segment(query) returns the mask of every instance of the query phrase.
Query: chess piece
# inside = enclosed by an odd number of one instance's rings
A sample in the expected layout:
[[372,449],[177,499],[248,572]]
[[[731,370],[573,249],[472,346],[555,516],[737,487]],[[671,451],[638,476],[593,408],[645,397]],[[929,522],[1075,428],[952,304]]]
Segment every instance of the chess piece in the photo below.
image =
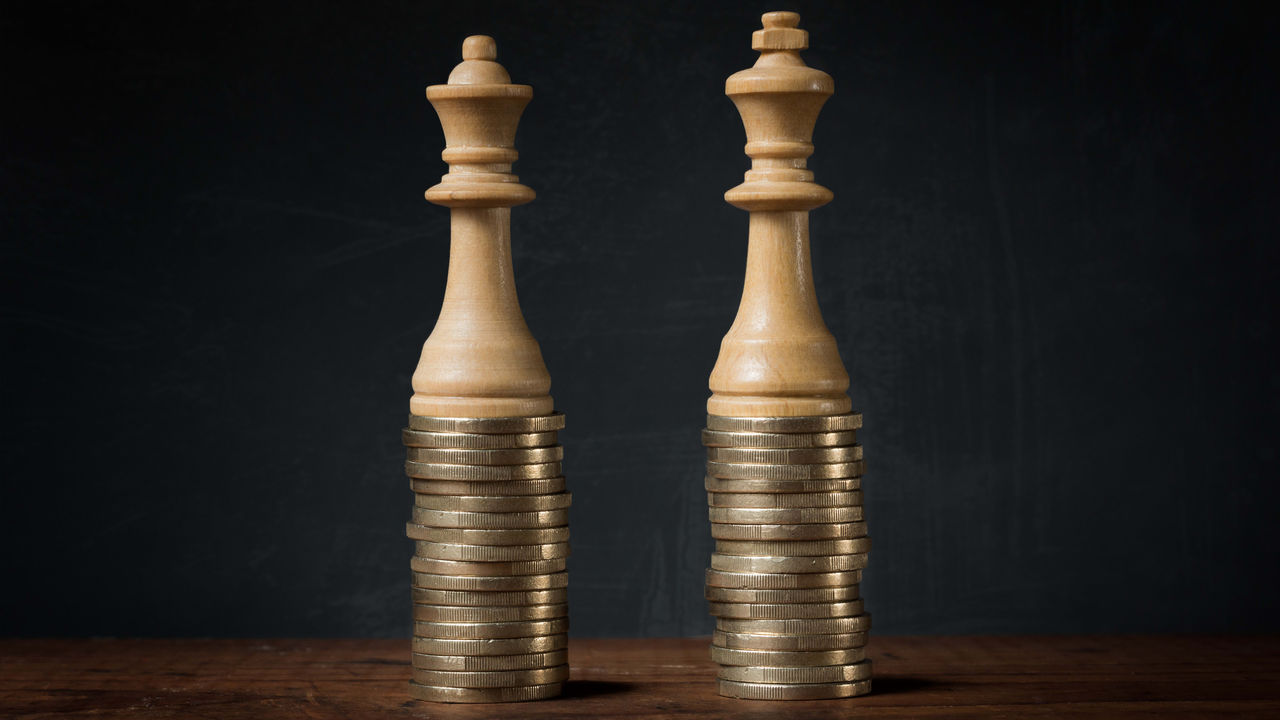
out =
[[744,699],[787,700],[851,697],[870,692],[871,665],[864,655],[870,621],[858,593],[870,547],[862,505],[863,453],[855,438],[862,416],[850,412],[849,379],[818,307],[810,260],[808,212],[832,200],[831,192],[815,184],[806,164],[817,114],[835,88],[828,74],[806,66],[798,53],[808,45],[796,13],[774,12],[763,15],[763,29],[754,32],[752,47],[761,54],[753,67],[730,76],[725,90],[742,115],[752,166],[741,184],[725,193],[726,201],[750,212],[749,248],[743,294],[737,317],[725,338],[709,383],[706,480],[711,530],[716,546],[706,578],[706,595],[717,624],[710,655],[719,665],[719,694]]
[[518,154],[513,145],[519,119],[532,94],[531,86],[511,84],[507,71],[496,60],[496,42],[488,36],[470,36],[463,43],[463,61],[450,74],[447,84],[428,87],[425,93],[439,115],[447,145],[441,156],[450,168],[439,184],[425,191],[427,201],[451,208],[450,262],[444,301],[436,326],[425,343],[412,382],[411,414],[425,416],[476,417],[544,416],[553,410],[549,376],[536,341],[526,325],[518,303],[511,259],[510,208],[534,200],[535,193],[510,172]]
[[773,12],[763,15],[763,29],[754,32],[751,46],[761,54],[753,67],[734,74],[726,81],[726,92],[740,112],[748,140],[745,150],[753,161],[743,183],[725,193],[727,202],[750,212],[748,257],[744,289],[737,316],[723,343],[710,379],[709,413],[724,416],[770,417],[843,413],[852,409],[846,392],[849,381],[833,337],[822,319],[814,284],[810,257],[808,211],[832,201],[832,192],[814,183],[805,161],[814,149],[811,141],[817,115],[835,89],[830,75],[807,66],[797,52],[808,47],[808,33],[798,28],[799,15],[788,12]]
[[450,74],[448,84],[431,86],[425,92],[441,119],[447,146],[442,155],[450,171],[426,193],[426,200],[451,208],[450,268],[442,311],[413,376],[409,426],[402,431],[415,506],[405,533],[414,540],[412,677],[408,693],[416,699],[443,702],[507,702],[557,697],[567,676],[567,576],[569,495],[561,471],[562,448],[556,441],[565,417],[553,411],[548,372],[520,311],[514,284],[510,242],[510,207],[531,201],[535,194],[511,173],[517,123],[533,92],[529,86],[511,84],[507,71],[497,62],[494,39],[474,35],[463,42],[463,61]]

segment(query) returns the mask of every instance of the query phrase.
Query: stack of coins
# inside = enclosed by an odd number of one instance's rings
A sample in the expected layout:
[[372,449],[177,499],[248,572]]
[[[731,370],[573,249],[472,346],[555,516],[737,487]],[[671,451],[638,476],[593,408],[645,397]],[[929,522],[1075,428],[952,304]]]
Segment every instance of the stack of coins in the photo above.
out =
[[537,417],[455,418],[411,416],[403,435],[415,504],[406,531],[417,547],[412,561],[414,633],[410,693],[416,699],[449,702],[497,702],[542,699],[559,695],[570,670],[567,661],[567,599],[568,515],[571,499],[561,472],[562,446],[557,443],[557,431],[565,426],[563,413]]
[[717,622],[710,655],[720,666],[718,683],[720,695],[749,699],[792,700],[849,697],[870,692],[871,665],[865,654],[870,618],[863,610],[858,587],[870,548],[861,499],[862,447],[856,443],[856,431],[861,425],[860,413],[824,416],[752,418],[709,415],[702,437],[708,453],[706,485],[712,533],[716,546],[706,578],[706,597]]

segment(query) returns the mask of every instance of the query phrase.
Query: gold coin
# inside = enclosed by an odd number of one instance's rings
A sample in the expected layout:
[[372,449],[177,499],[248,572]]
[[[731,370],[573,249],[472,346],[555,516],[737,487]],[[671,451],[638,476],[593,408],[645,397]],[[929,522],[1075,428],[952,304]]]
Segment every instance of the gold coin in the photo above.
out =
[[818,448],[793,448],[771,449],[711,447],[707,449],[707,460],[728,463],[793,464],[822,464],[854,462],[863,459],[863,448],[859,445]]
[[483,529],[515,529],[546,528],[564,526],[568,524],[568,510],[558,510],[535,512],[462,512],[431,510],[414,506],[412,516],[413,522],[421,525],[438,528]]
[[569,527],[564,527],[509,529],[481,529],[433,527],[411,523],[406,523],[408,538],[420,541],[465,545],[505,546],[524,545],[537,545],[568,542],[569,537]]
[[527,686],[562,682],[569,677],[569,665],[564,665],[527,670],[489,671],[447,671],[412,669],[412,681],[420,684],[441,687],[502,688]]
[[486,607],[463,606],[413,605],[413,619],[417,621],[434,622],[465,622],[469,623],[492,622],[508,622],[532,620],[542,620],[567,617],[568,609],[567,604],[560,604]]
[[848,413],[836,415],[782,417],[738,417],[707,415],[707,429],[712,430],[736,432],[795,433],[812,433],[856,430],[862,427],[862,413]]
[[[559,571],[545,574],[539,574],[504,576],[457,576],[417,572],[413,573],[412,586],[417,588],[441,590],[492,591],[515,591],[557,589],[567,587],[568,577],[567,572]],[[560,563],[563,568],[563,561],[555,561]]]
[[412,599],[415,604],[486,607],[524,605],[538,605],[562,603],[567,602],[567,589],[563,588],[531,591],[465,591],[419,588],[412,588]]
[[490,639],[449,639],[418,637],[412,638],[412,652],[419,654],[446,656],[504,656],[532,654],[561,650],[568,647],[568,635],[563,633],[532,637],[498,638]]
[[495,466],[518,465],[557,462],[563,458],[563,446],[556,445],[551,447],[535,448],[489,449],[450,449],[410,447],[406,449],[406,457],[409,461],[427,464],[450,464]]
[[862,569],[866,567],[868,556],[864,554],[813,556],[741,556],[713,553],[710,564],[712,569],[738,573],[828,573]]
[[817,556],[862,554],[869,553],[871,545],[868,537],[850,538],[852,539],[791,541],[717,540],[715,544],[716,552],[728,555],[775,557]]
[[[475,496],[432,495],[415,493],[415,506],[427,510],[455,512],[511,513],[542,512],[568,509],[571,505],[572,495],[566,492],[558,492],[554,494],[540,495],[500,496],[479,495]],[[541,481],[516,481],[520,482],[543,482]]]
[[413,633],[415,637],[470,639],[499,638],[526,638],[567,632],[569,628],[569,618],[558,618],[545,620],[483,623],[479,622],[433,622],[415,621]]
[[[818,508],[743,508],[709,507],[709,517],[712,523],[721,523],[739,525],[784,525],[839,524],[862,520],[864,512],[860,505],[841,508],[824,507]],[[847,495],[854,495],[860,493],[840,493]]]
[[[862,495],[860,491],[842,492],[790,493],[745,493],[711,492],[707,494],[709,506],[723,508],[753,508],[759,510],[773,510],[811,508],[816,509],[848,508],[862,505]],[[849,520],[831,520],[835,522],[844,522]],[[850,520],[861,520],[860,516]]]
[[430,686],[410,681],[409,696],[422,701],[449,703],[486,703],[519,702],[554,698],[562,693],[563,683],[551,683],[532,686],[489,688],[461,688]]
[[506,481],[459,481],[424,479],[411,479],[411,488],[415,494],[437,497],[442,496],[452,496],[467,497],[484,496],[495,499],[508,497],[519,498],[561,494],[565,489],[565,478],[561,476],[542,479]]
[[717,630],[713,635],[713,645],[733,649],[790,651],[809,651],[830,650],[865,647],[868,639],[867,633],[769,635],[762,634],[728,633]]
[[731,524],[716,522],[713,515],[711,526],[712,537],[716,539],[739,540],[761,540],[768,541],[833,539],[863,537],[867,533],[866,523],[839,523],[793,524]]
[[731,666],[721,667],[716,676],[721,680],[749,683],[789,684],[838,683],[866,680],[871,677],[871,661],[864,660],[856,663],[838,665],[797,667],[753,667]]
[[565,428],[565,415],[559,411],[545,416],[521,417],[471,418],[447,418],[409,415],[409,429],[432,432],[446,432],[492,434],[517,434],[555,431]]
[[431,463],[405,461],[405,473],[412,478],[424,479],[481,482],[526,480],[552,478],[560,475],[562,471],[561,462],[512,465],[478,465]]
[[706,571],[705,579],[707,586],[716,587],[747,589],[797,589],[835,587],[857,585],[861,579],[861,570],[838,572],[788,573],[732,572],[710,569]]
[[538,575],[564,571],[567,563],[565,559],[493,562],[454,561],[414,556],[411,560],[411,568],[416,572],[455,576],[505,576]]
[[550,652],[515,655],[435,655],[414,653],[411,657],[412,667],[427,670],[458,671],[496,671],[544,668],[568,664],[568,654],[564,649]]
[[754,494],[809,494],[831,492],[845,492],[859,490],[861,486],[861,477],[818,480],[746,480],[717,478],[707,475],[704,481],[704,488],[711,493]]
[[755,480],[781,480],[792,481],[861,478],[864,468],[863,461],[810,464],[756,464],[719,462],[708,460],[706,464],[707,475],[722,479]]
[[796,433],[734,432],[703,429],[702,434],[703,446],[712,447],[764,448],[785,448],[830,447],[853,445],[856,441],[856,431]]
[[865,648],[851,648],[836,650],[812,651],[790,651],[744,650],[723,648],[712,645],[710,649],[712,661],[722,665],[768,667],[802,667],[839,665],[859,662],[865,659]]
[[500,546],[441,543],[425,541],[417,541],[415,554],[420,557],[462,561],[485,562],[522,561],[567,558],[570,554],[569,543],[558,543]]
[[505,434],[488,434],[420,431],[406,428],[402,430],[403,444],[408,447],[478,449],[496,449],[552,446],[557,443],[557,431],[533,433]]
[[811,700],[845,698],[868,694],[871,690],[871,679],[847,683],[768,684],[760,683],[746,683],[723,680],[718,680],[718,693],[725,697],[756,700]]
[[768,635],[811,635],[858,633],[867,632],[871,626],[871,616],[865,613],[857,616],[836,618],[799,619],[740,619],[722,618],[716,620],[716,629],[728,633]]
[[792,603],[771,604],[747,602],[743,603],[731,603],[709,602],[709,613],[715,617],[735,619],[797,619],[851,617],[863,613],[863,603],[861,598],[842,602]]
[[709,586],[705,588],[705,598],[711,602],[729,603],[765,603],[769,604],[790,603],[824,603],[848,601],[859,598],[859,587],[854,585],[797,589],[748,589],[728,588]]
[[418,588],[412,588],[412,599],[415,604],[483,607],[554,604],[567,602],[567,589],[563,588],[555,589],[526,591],[464,591]]

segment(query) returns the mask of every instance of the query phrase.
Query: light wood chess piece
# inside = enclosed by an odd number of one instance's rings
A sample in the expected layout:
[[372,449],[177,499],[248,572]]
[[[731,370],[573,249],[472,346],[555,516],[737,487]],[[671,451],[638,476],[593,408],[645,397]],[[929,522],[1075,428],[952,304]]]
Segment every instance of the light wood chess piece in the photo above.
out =
[[711,415],[750,417],[806,416],[845,413],[852,408],[846,392],[850,382],[833,337],[822,319],[815,290],[810,256],[808,211],[832,201],[832,192],[814,182],[805,160],[815,150],[811,142],[817,114],[835,89],[830,75],[807,66],[797,52],[808,47],[808,33],[798,28],[799,15],[789,12],[773,12],[763,15],[763,29],[754,32],[751,46],[761,54],[753,67],[728,77],[725,90],[740,112],[748,140],[744,151],[753,161],[743,183],[725,193],[727,202],[750,212],[748,257],[744,289],[737,316],[723,343],[709,383],[712,394],[706,406]]
[[463,42],[463,60],[450,74],[447,85],[428,86],[425,94],[439,115],[447,143],[442,155],[450,171],[424,195],[428,201],[451,208],[450,262],[444,301],[436,326],[425,343],[412,382],[411,415],[451,417],[502,417],[547,415],[553,410],[549,375],[536,342],[525,323],[518,301],[511,260],[510,208],[534,200],[535,193],[510,172],[518,154],[513,145],[519,119],[532,94],[531,86],[511,84],[507,71],[496,60],[496,42],[488,36],[470,36]]

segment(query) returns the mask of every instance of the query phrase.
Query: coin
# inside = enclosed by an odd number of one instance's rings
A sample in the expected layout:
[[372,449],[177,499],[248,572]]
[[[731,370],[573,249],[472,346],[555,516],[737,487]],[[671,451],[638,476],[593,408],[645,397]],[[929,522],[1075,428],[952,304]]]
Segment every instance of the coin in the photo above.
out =
[[477,562],[445,560],[423,557],[412,557],[410,566],[415,572],[457,576],[510,576],[548,574],[564,571],[566,566],[566,560],[562,558],[558,559],[522,561],[491,562]]
[[563,446],[556,445],[551,447],[535,448],[489,449],[456,449],[422,448],[411,447],[406,449],[406,458],[410,461],[428,464],[451,464],[497,466],[558,462],[563,458]]
[[797,433],[813,433],[855,430],[862,427],[862,413],[848,413],[836,415],[780,417],[765,418],[761,417],[738,417],[707,415],[707,429],[711,430],[736,432]]
[[439,528],[495,529],[542,528],[564,526],[568,524],[568,510],[558,510],[535,512],[463,512],[432,510],[414,506],[412,516],[413,522],[422,525]]
[[466,622],[470,623],[491,622],[509,622],[531,620],[540,620],[567,617],[568,608],[566,603],[559,604],[502,606],[488,607],[465,606],[413,605],[413,619],[418,621],[435,622]]
[[840,602],[859,598],[859,587],[855,585],[798,589],[743,589],[708,586],[704,590],[706,599],[713,602],[732,603],[811,603]]
[[865,537],[847,539],[792,541],[716,540],[715,547],[716,552],[727,555],[775,557],[780,556],[790,557],[864,554],[870,552],[870,539]]
[[569,677],[569,665],[563,664],[557,666],[527,670],[489,671],[474,671],[470,672],[412,669],[412,680],[419,684],[443,687],[494,688],[518,687],[562,682]]
[[409,415],[409,429],[432,432],[448,432],[490,434],[509,434],[543,432],[561,430],[565,425],[565,415],[559,411],[545,416],[521,417],[468,418],[451,418]]
[[513,465],[476,465],[433,463],[405,461],[405,473],[413,478],[425,479],[479,482],[523,480],[552,478],[560,475],[562,471],[560,462]]
[[709,447],[706,454],[709,460],[728,463],[797,464],[819,464],[852,462],[863,459],[863,450],[861,445],[817,448],[791,448],[773,449]]
[[770,684],[736,682],[725,680],[718,680],[718,691],[721,696],[743,699],[764,700],[810,700],[844,698],[865,695],[871,691],[871,679],[847,683]]
[[523,591],[465,591],[419,588],[412,588],[413,603],[428,605],[477,606],[486,607],[524,605],[541,605],[567,602],[567,590],[563,588],[543,590]]
[[[501,497],[486,495],[466,496],[414,494],[415,506],[428,510],[455,512],[512,513],[541,512],[567,509],[571,506],[572,494],[565,492],[558,492],[554,494],[510,496]],[[545,482],[543,481],[515,481],[519,482]]]
[[871,616],[865,613],[857,616],[836,618],[797,619],[743,619],[721,618],[716,620],[716,629],[726,633],[773,635],[840,634],[867,632],[871,625]]
[[849,462],[806,464],[756,464],[719,462],[708,460],[706,464],[707,475],[723,479],[760,480],[786,480],[790,481],[836,479],[860,478],[865,467],[863,461]]
[[543,479],[504,481],[457,481],[426,479],[411,479],[411,487],[414,493],[435,496],[462,496],[517,497],[539,496],[562,493],[565,488],[565,479],[563,476]]
[[855,663],[838,665],[797,667],[754,667],[732,666],[721,667],[716,676],[722,680],[750,683],[788,684],[838,683],[865,680],[871,677],[871,663],[868,659]]
[[505,656],[547,652],[565,649],[568,643],[568,636],[564,633],[558,633],[533,637],[496,638],[492,639],[451,639],[416,637],[412,638],[412,652],[419,654],[446,656]]
[[[858,491],[843,492],[791,493],[744,493],[708,492],[708,506],[723,508],[753,508],[761,510],[772,510],[806,508],[847,508],[862,504],[862,494]],[[832,520],[836,522],[843,522],[849,520]]]
[[861,582],[861,570],[837,572],[790,573],[730,572],[710,568],[706,573],[706,585],[714,587],[749,589],[795,589],[833,587],[856,585]]
[[533,545],[568,542],[569,537],[569,528],[564,526],[544,528],[501,529],[479,529],[444,527],[433,527],[411,523],[406,524],[408,537],[415,540],[451,544],[496,546]]
[[734,603],[708,602],[710,614],[717,617],[736,619],[795,619],[849,617],[861,614],[863,610],[863,602],[859,599],[841,602],[795,603],[770,604],[749,602]]
[[[794,525],[841,523],[862,520],[864,511],[860,505],[840,508],[827,507],[807,508],[765,508],[709,507],[710,522],[743,525]],[[854,491],[853,493],[838,493],[844,495],[861,495]]]
[[807,651],[830,650],[863,647],[867,644],[868,634],[864,632],[855,633],[774,635],[739,633],[728,633],[718,630],[713,635],[712,643],[717,646],[734,649],[795,651]]
[[536,433],[502,434],[487,434],[419,431],[406,428],[402,430],[402,443],[408,447],[478,449],[489,449],[535,447],[544,447],[554,445],[557,441],[557,432],[553,431]]
[[714,570],[742,573],[802,573],[806,572],[823,573],[839,572],[863,569],[867,563],[868,555],[862,554],[815,556],[770,556],[738,556],[719,553],[712,553],[710,566]]
[[409,695],[415,699],[433,702],[460,703],[489,703],[529,701],[552,698],[561,694],[563,685],[559,682],[532,686],[489,688],[459,688],[430,686],[410,681]]
[[810,524],[729,524],[715,521],[714,515],[711,526],[712,537],[716,539],[781,541],[782,540],[807,540],[865,537],[867,528],[865,523],[835,523],[831,522]]
[[500,546],[440,543],[423,541],[416,541],[416,556],[440,559],[481,562],[521,561],[566,558],[570,555],[569,543],[558,543]]
[[568,577],[566,572],[560,571],[555,573],[506,576],[458,576],[417,572],[413,573],[413,587],[427,589],[481,591],[513,591],[555,589],[567,587]]
[[569,618],[558,618],[545,620],[485,623],[447,622],[433,622],[415,621],[413,634],[417,637],[471,639],[494,638],[523,638],[567,632],[569,628]]
[[710,649],[712,660],[722,665],[742,666],[789,667],[828,666],[855,663],[865,659],[865,648],[851,648],[836,650],[812,651],[790,651],[744,650],[723,648],[712,645]]
[[436,655],[414,653],[411,657],[412,667],[427,670],[460,671],[499,671],[543,668],[568,664],[568,654],[564,649],[549,652],[514,655]]
[[704,481],[704,486],[707,491],[713,493],[758,494],[808,494],[838,491],[843,492],[859,490],[861,485],[861,477],[818,480],[746,480],[717,478],[707,475]]
[[733,432],[704,429],[702,433],[702,444],[709,447],[777,448],[829,447],[851,445],[856,442],[856,431],[799,433]]

